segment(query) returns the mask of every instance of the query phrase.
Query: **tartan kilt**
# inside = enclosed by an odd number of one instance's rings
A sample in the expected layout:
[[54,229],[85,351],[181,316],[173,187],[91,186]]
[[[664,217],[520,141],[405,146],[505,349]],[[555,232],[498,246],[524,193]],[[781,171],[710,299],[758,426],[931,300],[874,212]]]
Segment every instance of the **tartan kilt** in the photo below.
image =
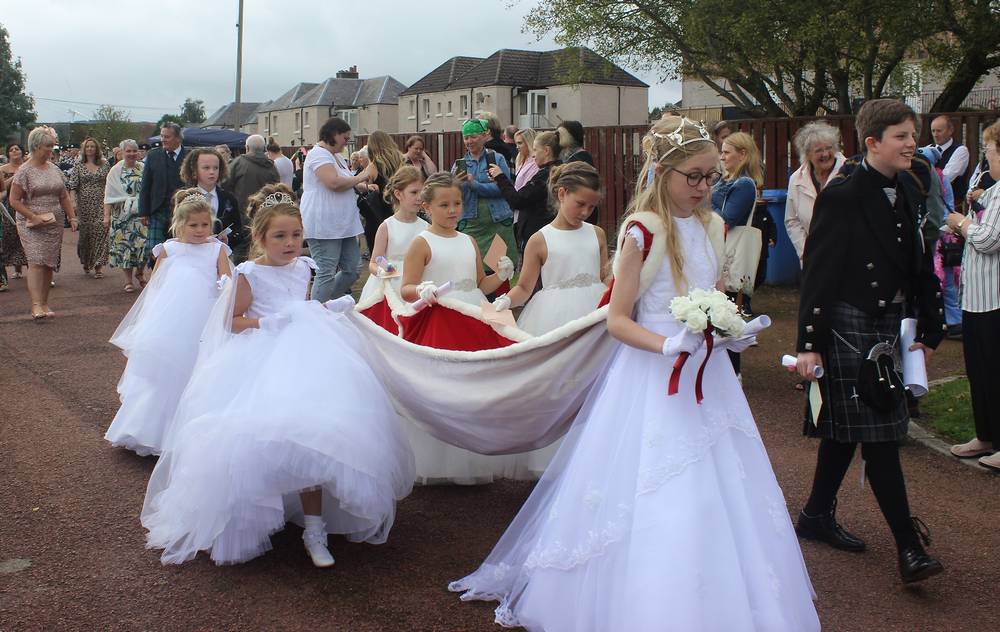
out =
[[807,402],[804,433],[809,436],[832,439],[841,442],[875,442],[898,441],[907,435],[909,416],[905,396],[893,411],[886,413],[874,409],[865,404],[857,394],[856,387],[858,372],[870,349],[876,344],[882,342],[892,344],[895,349],[897,371],[901,371],[899,340],[900,327],[904,312],[903,304],[893,304],[881,316],[872,316],[846,303],[838,302],[829,311],[831,339],[823,358],[824,376],[819,381],[823,402],[818,424],[814,427]]
[[163,243],[169,238],[169,228],[171,220],[170,214],[158,213],[149,216],[145,245],[145,256],[150,262],[151,267],[153,262],[152,251],[156,245]]

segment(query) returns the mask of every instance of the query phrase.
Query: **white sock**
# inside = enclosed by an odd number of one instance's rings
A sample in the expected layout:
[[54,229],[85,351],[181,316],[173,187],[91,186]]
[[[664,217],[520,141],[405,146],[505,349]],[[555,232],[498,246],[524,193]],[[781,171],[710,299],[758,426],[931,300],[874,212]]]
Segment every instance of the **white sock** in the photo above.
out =
[[322,516],[304,515],[305,531],[310,533],[325,534],[325,525]]

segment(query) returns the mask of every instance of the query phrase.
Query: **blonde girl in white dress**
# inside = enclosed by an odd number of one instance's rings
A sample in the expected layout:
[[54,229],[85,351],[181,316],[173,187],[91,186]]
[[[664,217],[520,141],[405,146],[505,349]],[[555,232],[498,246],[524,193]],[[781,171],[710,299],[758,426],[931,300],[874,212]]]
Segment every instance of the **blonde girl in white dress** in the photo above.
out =
[[152,278],[109,341],[121,348],[128,361],[118,385],[121,406],[104,437],[113,445],[131,450],[142,456],[159,454],[182,392],[190,377],[197,357],[199,337],[218,294],[217,278],[231,273],[228,247],[212,236],[214,217],[207,199],[194,187],[176,192],[171,231],[176,237],[156,246],[153,251],[156,261]]
[[[398,294],[401,286],[405,255],[416,236],[420,234],[429,227],[428,223],[417,216],[421,204],[420,193],[423,186],[422,172],[415,167],[403,166],[388,181],[384,195],[385,199],[393,205],[394,213],[381,224],[376,233],[368,266],[370,275],[363,288],[359,303],[364,304],[375,294],[385,273],[398,274],[387,279],[389,287]],[[385,270],[378,264],[381,257],[393,269]]]
[[304,526],[304,547],[316,567],[329,567],[335,562],[327,547],[328,533],[342,534],[352,541],[384,543],[395,518],[395,502],[409,494],[413,480],[413,458],[398,418],[382,386],[363,357],[363,345],[354,327],[341,312],[355,303],[347,296],[322,304],[307,299],[314,262],[300,255],[303,231],[301,216],[285,184],[265,186],[263,202],[252,218],[252,237],[259,256],[240,265],[235,282],[228,282],[204,329],[202,353],[177,412],[173,429],[150,480],[141,517],[149,548],[163,549],[163,564],[182,563],[207,550],[217,564],[239,564],[270,550],[270,536],[291,521]]

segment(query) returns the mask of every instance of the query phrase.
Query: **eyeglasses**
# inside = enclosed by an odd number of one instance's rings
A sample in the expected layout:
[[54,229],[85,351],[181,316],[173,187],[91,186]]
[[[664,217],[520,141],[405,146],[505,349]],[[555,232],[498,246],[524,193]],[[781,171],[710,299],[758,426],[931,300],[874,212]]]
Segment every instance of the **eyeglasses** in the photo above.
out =
[[714,186],[721,178],[721,173],[714,170],[704,174],[697,172],[687,173],[671,167],[671,171],[674,171],[686,177],[687,183],[690,187],[697,187],[705,179],[710,186]]

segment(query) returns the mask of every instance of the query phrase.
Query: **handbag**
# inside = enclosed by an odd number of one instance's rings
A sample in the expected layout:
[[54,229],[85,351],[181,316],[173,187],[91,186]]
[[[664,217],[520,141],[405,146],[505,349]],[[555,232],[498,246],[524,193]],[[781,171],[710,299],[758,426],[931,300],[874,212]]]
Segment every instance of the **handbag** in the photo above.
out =
[[899,373],[896,368],[895,351],[893,345],[883,342],[873,346],[859,368],[856,383],[857,394],[863,403],[876,410],[885,413],[891,412],[901,403],[905,388]]
[[54,213],[48,212],[44,213],[40,213],[36,215],[37,220],[33,222],[26,220],[26,227],[30,229],[42,227],[56,222]]
[[961,239],[956,241],[949,241],[941,240],[939,248],[941,253],[943,267],[956,267],[962,264],[965,241]]
[[[745,225],[731,228],[727,234],[725,244],[725,258],[722,269],[722,277],[727,291],[752,296],[762,250],[763,240],[762,231],[752,225],[756,208],[755,204],[748,217]],[[723,213],[728,199],[723,204]]]

